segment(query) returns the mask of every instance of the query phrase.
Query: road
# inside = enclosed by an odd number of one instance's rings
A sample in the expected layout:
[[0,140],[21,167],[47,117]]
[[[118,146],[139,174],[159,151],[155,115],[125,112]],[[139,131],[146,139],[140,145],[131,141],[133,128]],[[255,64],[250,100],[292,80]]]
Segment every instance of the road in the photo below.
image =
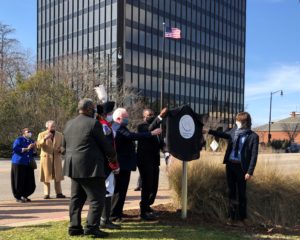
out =
[[[7,200],[14,200],[11,190],[10,172],[11,170],[11,161],[9,160],[0,159],[0,201]],[[43,184],[39,180],[40,175],[39,170],[36,170],[35,169],[36,188],[35,192],[29,197],[32,198],[42,198],[43,196]],[[160,175],[160,185],[162,189],[167,188],[168,184],[167,176],[166,175],[165,170],[165,166],[164,164],[161,168]],[[66,196],[70,196],[70,179],[66,176],[65,179],[62,183],[62,188],[63,192]],[[129,186],[129,190],[133,190],[136,186],[137,181],[139,172],[137,171],[133,172],[132,173]],[[51,186],[51,197],[55,197],[54,185],[52,181]],[[37,161],[38,169],[39,169],[39,161]]]

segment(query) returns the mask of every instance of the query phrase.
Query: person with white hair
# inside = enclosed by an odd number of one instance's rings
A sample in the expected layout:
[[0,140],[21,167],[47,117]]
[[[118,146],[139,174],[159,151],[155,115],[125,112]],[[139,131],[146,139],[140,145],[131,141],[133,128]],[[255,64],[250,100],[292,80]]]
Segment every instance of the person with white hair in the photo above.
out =
[[159,135],[161,133],[161,129],[157,128],[150,132],[137,133],[129,131],[127,127],[129,120],[129,114],[125,108],[117,108],[113,114],[113,120],[114,122],[112,126],[113,130],[115,133],[115,146],[117,154],[117,159],[119,163],[120,167],[120,171],[118,175],[115,175],[115,187],[114,194],[112,199],[111,221],[121,221],[123,216],[123,209],[126,196],[130,179],[131,172],[136,170],[137,163],[135,147],[134,141],[146,138],[150,138],[155,135]]
[[43,131],[44,132],[39,133],[37,141],[37,148],[41,149],[40,158],[40,181],[44,183],[44,199],[50,199],[50,184],[51,180],[54,180],[54,185],[56,194],[56,198],[65,198],[65,195],[62,194],[61,181],[64,180],[62,169],[62,161],[61,154],[63,150],[62,147],[63,140],[63,136],[61,132],[56,131],[56,123],[52,120],[46,121],[46,125],[47,130]]

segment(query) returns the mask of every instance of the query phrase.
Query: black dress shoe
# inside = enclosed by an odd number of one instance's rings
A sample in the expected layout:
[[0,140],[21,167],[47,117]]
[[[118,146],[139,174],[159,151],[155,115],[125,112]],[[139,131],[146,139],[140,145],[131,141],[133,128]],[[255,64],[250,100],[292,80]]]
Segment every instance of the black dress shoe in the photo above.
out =
[[156,217],[153,213],[147,212],[142,214],[141,213],[140,218],[141,220],[150,221],[158,220],[157,219]]
[[114,216],[110,218],[110,221],[115,222],[122,222],[123,221],[122,217],[116,216]]
[[61,193],[59,194],[58,195],[57,193],[56,198],[66,198],[66,196]]
[[154,209],[153,209],[150,207],[149,207],[145,210],[148,212],[155,212]]
[[108,237],[109,235],[109,233],[102,231],[98,229],[85,229],[84,231],[84,235],[91,236],[94,238],[101,238]]
[[27,198],[25,198],[23,199],[27,202],[31,202],[31,199]]
[[136,191],[141,191],[141,187],[137,187],[133,190]]
[[69,229],[68,232],[69,236],[77,236],[85,234],[84,233],[83,229]]
[[115,224],[110,221],[101,221],[100,224],[100,228],[113,229],[121,229],[121,226],[117,224]]

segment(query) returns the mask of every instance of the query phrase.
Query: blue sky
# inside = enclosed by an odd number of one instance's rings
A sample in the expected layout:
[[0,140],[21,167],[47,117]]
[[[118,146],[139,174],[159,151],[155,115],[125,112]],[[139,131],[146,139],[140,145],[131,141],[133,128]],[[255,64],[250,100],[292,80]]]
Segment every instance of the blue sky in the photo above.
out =
[[[279,93],[273,95],[272,121],[288,117],[291,111],[300,111],[300,4],[299,0],[247,0],[247,22],[246,45],[246,77],[245,100],[245,109],[252,115],[254,127],[268,122],[269,113],[270,93],[282,89],[285,95],[282,98]],[[16,29],[15,37],[19,40],[24,48],[29,49],[34,55],[36,51],[36,0],[0,0],[0,21],[11,26]]]

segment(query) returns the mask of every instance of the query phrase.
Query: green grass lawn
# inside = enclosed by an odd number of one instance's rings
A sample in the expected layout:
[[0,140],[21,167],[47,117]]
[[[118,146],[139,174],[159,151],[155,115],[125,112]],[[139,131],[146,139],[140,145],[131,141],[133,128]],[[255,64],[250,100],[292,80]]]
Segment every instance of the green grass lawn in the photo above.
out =
[[[144,239],[148,240],[153,239],[163,239],[167,240],[176,239],[186,239],[190,240],[209,239],[231,240],[240,239],[249,239],[249,235],[248,237],[238,232],[230,231],[224,231],[211,228],[196,227],[163,225],[158,223],[136,222],[128,222],[122,224],[122,229],[118,231],[110,231],[110,235],[107,239]],[[78,239],[83,240],[92,238],[86,237],[68,237],[67,230],[68,222],[65,221],[61,222],[50,222],[45,224],[26,227],[6,228],[8,229],[2,228],[0,231],[0,240],[30,240],[37,239],[35,240],[61,239],[59,240],[68,239]]]
[[[152,223],[144,222],[135,221],[131,222],[126,222],[122,224],[122,229],[118,231],[109,231],[110,235],[107,239],[112,239],[135,240],[140,239],[151,240],[156,239],[173,240],[214,240],[212,239],[221,240],[231,240],[254,239],[282,239],[293,240],[300,239],[300,235],[290,234],[258,234],[250,231],[246,231],[240,228],[233,228],[231,229],[219,227],[215,227],[206,225],[205,227],[196,225],[190,226],[184,223],[182,225],[177,223],[173,224]],[[11,228],[1,227],[0,225],[0,240],[56,240],[78,239],[82,240],[92,239],[88,237],[69,237],[67,233],[68,223],[67,221],[61,221],[59,222],[51,222],[44,224],[33,226]]]

